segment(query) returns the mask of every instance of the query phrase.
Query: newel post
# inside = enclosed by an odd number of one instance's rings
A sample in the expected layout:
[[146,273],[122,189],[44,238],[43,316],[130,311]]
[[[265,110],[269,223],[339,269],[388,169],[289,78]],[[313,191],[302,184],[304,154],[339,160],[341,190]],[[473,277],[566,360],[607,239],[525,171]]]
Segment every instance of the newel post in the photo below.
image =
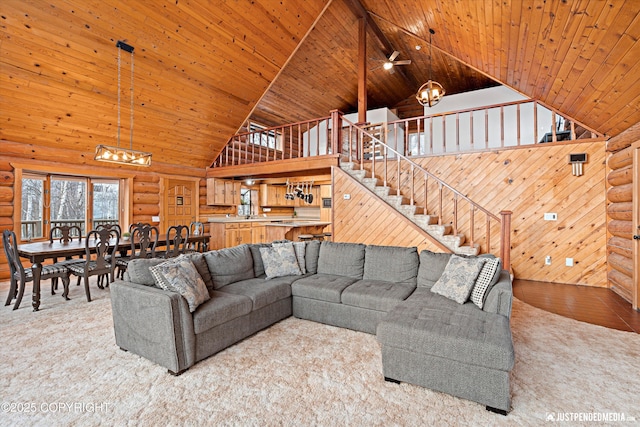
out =
[[342,128],[342,113],[338,110],[333,110],[330,112],[331,116],[331,154],[340,154],[341,143],[342,137],[341,138]]
[[501,243],[500,256],[502,260],[503,264],[503,269],[511,272],[510,258],[511,244],[510,240],[511,234],[511,219],[512,211],[505,211],[500,211],[501,219]]

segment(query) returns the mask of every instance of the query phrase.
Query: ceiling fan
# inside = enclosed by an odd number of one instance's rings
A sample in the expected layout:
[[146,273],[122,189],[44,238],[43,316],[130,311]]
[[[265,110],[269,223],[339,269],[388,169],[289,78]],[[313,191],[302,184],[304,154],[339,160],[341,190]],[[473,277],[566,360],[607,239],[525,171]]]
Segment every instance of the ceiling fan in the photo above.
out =
[[394,66],[399,65],[406,65],[411,64],[411,60],[410,59],[406,60],[400,60],[396,61],[396,58],[400,55],[400,51],[394,50],[392,54],[386,59],[382,65],[382,67],[386,70],[390,71],[390,73],[394,73]]

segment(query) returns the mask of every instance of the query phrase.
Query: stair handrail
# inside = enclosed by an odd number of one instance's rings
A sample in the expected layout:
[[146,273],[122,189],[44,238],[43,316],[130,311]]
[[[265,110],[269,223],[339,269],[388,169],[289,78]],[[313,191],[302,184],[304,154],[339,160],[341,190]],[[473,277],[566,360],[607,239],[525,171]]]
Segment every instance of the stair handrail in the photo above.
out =
[[[398,158],[398,162],[403,159],[410,164],[412,168],[412,174],[414,168],[428,177],[436,181],[440,187],[445,187],[450,190],[453,194],[467,201],[470,205],[486,214],[488,218],[498,221],[501,227],[500,255],[502,259],[504,269],[510,270],[510,218],[512,212],[504,210],[500,212],[502,219],[491,212],[456,189],[403,154],[386,144],[381,139],[356,124],[341,116],[342,121],[348,125],[348,127],[356,129],[358,132],[371,138],[373,142],[371,163],[372,161],[372,175],[375,175],[375,143],[379,144],[387,150],[392,152]],[[359,136],[359,160],[360,170],[364,170],[363,138]],[[349,153],[341,153],[347,154],[350,162],[354,161],[351,141],[349,141]],[[411,205],[413,205],[413,190],[412,188]],[[396,190],[400,193],[400,184]],[[387,158],[385,150],[385,164]],[[358,161],[358,156],[354,158]],[[385,175],[386,173],[386,164],[385,166]],[[505,230],[507,226],[509,230]]]

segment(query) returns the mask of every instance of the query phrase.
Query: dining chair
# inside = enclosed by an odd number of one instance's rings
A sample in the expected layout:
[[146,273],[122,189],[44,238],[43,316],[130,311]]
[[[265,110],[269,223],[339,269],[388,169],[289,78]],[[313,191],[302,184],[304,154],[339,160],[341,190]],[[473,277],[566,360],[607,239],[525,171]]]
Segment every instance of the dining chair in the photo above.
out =
[[[195,222],[191,222],[189,228],[190,236],[198,236],[204,234],[204,223],[197,221]],[[198,241],[199,242],[189,242],[186,251],[189,252],[202,252],[207,250],[206,242],[202,242]]]
[[[33,272],[32,268],[24,268],[20,259],[18,252],[17,242],[15,233],[10,230],[3,230],[3,243],[5,254],[9,263],[11,276],[9,294],[5,303],[5,306],[9,305],[14,298],[16,300],[13,309],[14,310],[18,308],[22,300],[27,282],[34,281]],[[67,266],[52,265],[43,265],[40,278],[43,280],[57,278],[62,278],[64,288],[68,288],[69,280],[69,271]],[[67,295],[63,294],[64,299],[68,299]]]
[[[51,245],[55,241],[65,244],[72,242],[75,239],[79,239],[80,242],[82,238],[82,231],[80,227],[75,225],[62,225],[60,226],[55,226],[50,229],[49,238]],[[82,259],[73,259],[72,257],[68,257],[63,261],[58,262],[57,256],[52,259],[52,260],[55,265],[60,265],[65,266],[72,263],[82,262]],[[56,277],[51,280],[51,291],[52,295],[55,295],[55,290],[58,289],[58,281]],[[78,284],[79,286],[79,279]]]
[[120,235],[122,235],[122,230],[119,224],[101,224],[97,226],[94,228],[97,230],[105,229],[110,230],[117,230]]
[[151,258],[155,257],[156,250],[159,238],[159,231],[157,227],[146,224],[140,224],[133,228],[132,230],[130,242],[131,242],[131,250],[130,255],[117,257],[116,262],[117,272],[116,277],[123,279],[129,262],[133,259],[142,258]]
[[166,250],[164,254],[164,258],[173,258],[185,253],[185,250],[188,244],[189,234],[189,227],[185,225],[176,225],[168,227],[166,238]]
[[[87,301],[90,302],[91,298],[89,286],[89,276],[104,276],[109,275],[111,283],[114,279],[116,265],[115,258],[115,253],[118,248],[120,233],[115,229],[110,230],[106,228],[102,228],[99,230],[93,230],[88,233],[86,238],[85,249],[86,260],[81,263],[73,264],[68,267],[71,273],[79,277],[83,277]],[[67,282],[64,295],[68,294],[68,282]],[[98,287],[103,288],[99,280]],[[92,250],[96,251],[92,257]]]
[[135,228],[141,226],[150,226],[152,225],[148,223],[136,222],[138,223],[134,223],[130,224],[129,229],[129,233],[132,234],[133,234],[134,227]]

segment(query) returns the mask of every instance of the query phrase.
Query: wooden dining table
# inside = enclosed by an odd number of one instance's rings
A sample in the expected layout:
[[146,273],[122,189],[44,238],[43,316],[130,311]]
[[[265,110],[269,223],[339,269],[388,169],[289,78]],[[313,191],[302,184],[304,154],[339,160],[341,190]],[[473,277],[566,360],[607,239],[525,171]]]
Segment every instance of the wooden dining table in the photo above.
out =
[[[70,258],[76,256],[86,255],[86,243],[85,238],[64,243],[57,241],[52,242],[47,241],[35,242],[18,245],[18,254],[22,257],[30,260],[32,264],[33,278],[32,303],[33,311],[38,311],[40,304],[40,283],[42,268],[42,264],[45,260],[59,258]],[[189,235],[188,243],[202,243],[206,246],[210,238],[210,234],[206,233],[197,235]],[[131,249],[132,241],[120,239],[117,250],[122,253],[126,253],[127,250]],[[159,236],[158,241],[158,246],[166,246],[167,241],[166,237]],[[95,240],[89,240],[89,249],[93,254],[95,251]],[[111,245],[115,244],[115,239],[112,239]],[[140,246],[134,242],[138,248]]]

